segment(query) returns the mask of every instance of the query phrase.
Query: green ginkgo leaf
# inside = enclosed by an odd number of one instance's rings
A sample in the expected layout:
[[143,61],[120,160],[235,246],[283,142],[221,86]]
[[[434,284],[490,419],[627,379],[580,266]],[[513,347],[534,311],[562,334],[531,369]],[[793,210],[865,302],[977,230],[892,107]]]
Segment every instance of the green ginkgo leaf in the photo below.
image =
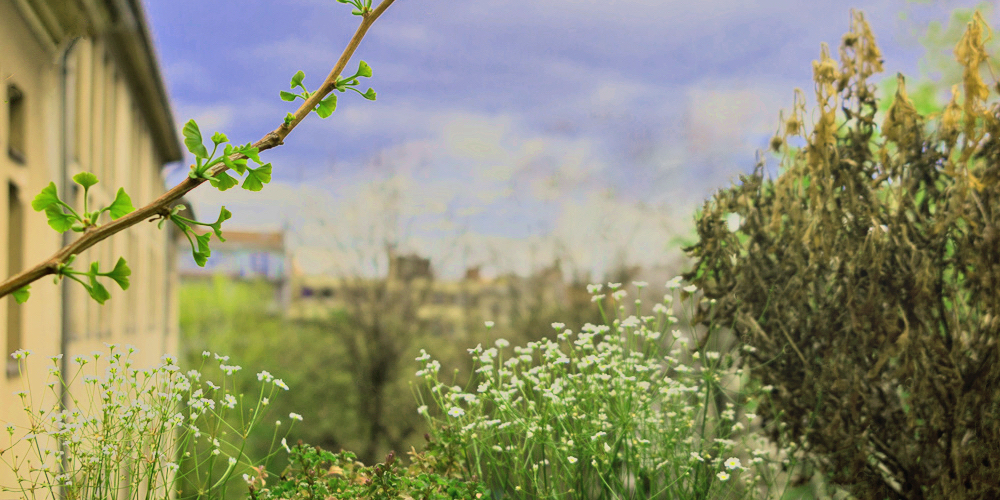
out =
[[259,149],[255,147],[252,147],[251,142],[246,145],[241,147],[238,151],[246,156],[252,160],[259,165],[263,164],[259,156]]
[[243,188],[250,191],[258,191],[262,190],[264,184],[270,183],[271,177],[271,164],[269,163],[255,169],[248,168],[247,176],[242,185]]
[[377,100],[376,99],[376,92],[371,88],[369,88],[362,96],[367,99],[373,101]]
[[182,132],[185,138],[184,142],[188,150],[197,157],[207,159],[209,155],[204,145],[200,130],[195,120],[191,119],[183,127]]
[[223,161],[227,168],[231,170],[235,171],[241,175],[245,174],[246,168],[246,159],[231,160],[228,156],[224,156]]
[[327,98],[319,102],[316,112],[320,118],[326,118],[332,115],[336,108],[337,102],[337,96],[334,94],[330,94]]
[[97,176],[89,172],[80,172],[72,177],[73,181],[82,186],[86,189],[98,183]]
[[223,133],[219,132],[215,132],[211,138],[213,144],[217,145],[229,142],[228,137]]
[[103,305],[106,301],[110,299],[110,294],[104,286],[99,283],[94,279],[91,279],[91,285],[85,287],[92,298],[99,303]]
[[297,86],[301,84],[304,78],[304,72],[300,70],[293,75],[290,84],[290,88],[294,89]]
[[370,66],[366,62],[362,60],[359,65],[359,70],[358,68],[357,76],[366,77],[372,77],[372,70]]
[[45,210],[49,225],[58,232],[62,233],[72,228],[73,224],[77,221],[76,217],[71,214],[65,213],[61,207],[57,205],[50,205]]
[[284,91],[280,91],[280,96],[282,100],[287,101],[293,101],[297,98],[296,94],[294,94],[290,92]]
[[60,201],[57,194],[57,188],[53,181],[50,184],[44,188],[34,199],[31,204],[33,209],[36,211],[41,211],[47,209],[51,204],[56,204]]
[[123,257],[120,257],[115,267],[107,276],[119,284],[122,290],[126,290],[130,287],[129,276],[131,275],[131,271]]
[[[211,254],[211,250],[209,246],[210,239],[211,233],[203,233],[205,234],[195,236],[196,238],[198,249],[196,254],[201,254],[207,259]],[[204,267],[206,260],[202,260],[199,266]],[[196,258],[197,261],[197,255]]]
[[[225,172],[219,172],[210,181],[212,185],[221,191],[225,191],[237,185],[238,181]],[[227,165],[232,162],[226,161]]]
[[26,302],[30,295],[29,288],[30,290],[30,285],[26,285],[18,289],[13,292],[13,296],[18,304],[22,304]]
[[119,188],[115,199],[109,207],[110,216],[114,220],[124,216],[134,211],[135,209],[132,204],[132,201],[123,188]]
[[220,214],[216,222],[210,225],[217,237],[220,241],[224,242],[226,241],[223,237],[221,227],[222,222],[231,218],[233,214],[223,206],[221,208]]
[[96,278],[99,273],[99,265],[96,261],[91,264],[89,273],[88,271],[90,285],[87,289],[92,298],[101,304],[103,304],[110,299],[110,295],[106,288],[98,282]]

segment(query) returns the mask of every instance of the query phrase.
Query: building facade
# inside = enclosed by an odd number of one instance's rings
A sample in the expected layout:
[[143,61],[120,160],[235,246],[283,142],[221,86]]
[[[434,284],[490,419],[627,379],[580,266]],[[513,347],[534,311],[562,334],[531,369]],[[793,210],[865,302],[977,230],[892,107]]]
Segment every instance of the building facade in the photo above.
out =
[[[55,182],[61,198],[80,210],[82,193],[70,179],[78,172],[93,172],[101,182],[90,189],[90,206],[108,206],[119,187],[124,187],[137,207],[148,203],[164,192],[163,164],[182,159],[180,144],[139,0],[0,0],[0,90],[3,100],[0,110],[0,231],[5,237],[0,253],[0,270],[8,277],[47,258],[78,235],[72,232],[62,235],[48,227],[45,214],[31,210],[31,200],[50,182]],[[0,343],[5,359],[0,377],[0,421],[17,423],[23,412],[15,391],[22,390],[27,379],[41,395],[48,376],[49,356],[64,353],[63,363],[77,355],[106,350],[105,343],[132,344],[140,349],[135,367],[154,366],[164,352],[177,352],[176,250],[170,232],[157,230],[156,224],[140,224],[117,234],[76,257],[74,268],[85,269],[93,260],[109,270],[122,255],[132,268],[131,285],[127,291],[108,285],[113,297],[103,306],[96,303],[79,284],[66,280],[56,285],[48,278],[32,284],[30,300],[23,305],[6,296],[0,309]],[[26,378],[9,354],[22,348],[33,351]],[[10,472],[0,467],[0,484],[10,484]]]

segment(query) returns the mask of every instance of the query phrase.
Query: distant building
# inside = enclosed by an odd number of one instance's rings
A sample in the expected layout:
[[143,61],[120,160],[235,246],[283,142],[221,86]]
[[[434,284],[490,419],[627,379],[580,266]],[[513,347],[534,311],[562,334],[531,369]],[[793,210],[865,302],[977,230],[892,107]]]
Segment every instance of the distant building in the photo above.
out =
[[224,241],[219,241],[213,234],[210,246],[211,254],[204,267],[199,267],[192,258],[188,241],[182,238],[178,243],[179,260],[178,265],[179,273],[182,280],[202,279],[214,276],[221,276],[236,280],[262,280],[274,285],[276,302],[279,308],[283,309],[287,306],[288,296],[287,292],[288,262],[284,232],[262,232],[232,231],[223,229]]
[[[0,232],[4,236],[0,251],[0,271],[7,277],[37,263],[80,235],[71,232],[61,236],[48,227],[45,214],[31,210],[31,200],[53,180],[63,200],[80,210],[82,193],[70,179],[79,172],[93,172],[101,182],[90,189],[90,206],[107,206],[122,186],[137,207],[148,203],[164,192],[163,164],[182,159],[180,144],[142,9],[138,0],[68,2],[60,0],[0,1],[0,182]],[[119,255],[125,257],[132,269],[131,286],[126,292],[108,283],[112,298],[103,306],[93,301],[79,284],[66,279],[56,287],[48,277],[32,284],[30,301],[21,305],[8,296],[0,309],[0,346],[3,352],[0,379],[0,420],[24,424],[20,399],[13,394],[25,380],[8,354],[19,349],[30,349],[29,378],[40,389],[48,378],[48,357],[62,352],[66,369],[72,369],[73,356],[106,350],[105,343],[133,344],[141,350],[133,359],[135,367],[155,366],[164,352],[177,353],[178,328],[176,260],[169,230],[158,230],[155,224],[143,223],[113,236],[78,256],[73,267],[83,269],[96,260],[104,270],[113,267]],[[0,466],[0,484],[12,485],[9,469]]]
[[[498,327],[504,327],[512,318],[525,313],[526,300],[544,300],[548,304],[565,305],[569,297],[558,262],[528,278],[506,275],[490,280],[482,278],[479,267],[468,268],[462,280],[436,280],[431,269],[430,260],[416,255],[398,255],[389,250],[389,269],[385,278],[376,279],[293,274],[290,278],[290,297],[286,314],[294,319],[315,319],[326,318],[335,310],[350,310],[358,301],[411,299],[417,304],[416,316],[428,323],[434,332],[442,336],[460,339],[482,329],[484,320],[494,321]],[[381,297],[376,297],[370,292],[376,289],[383,290]]]

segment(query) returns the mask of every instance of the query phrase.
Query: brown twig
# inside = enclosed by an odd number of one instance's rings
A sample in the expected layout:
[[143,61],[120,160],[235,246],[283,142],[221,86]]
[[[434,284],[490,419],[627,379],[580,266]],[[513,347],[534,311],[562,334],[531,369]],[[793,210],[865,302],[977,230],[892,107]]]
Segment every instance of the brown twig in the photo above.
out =
[[[206,179],[193,179],[189,177],[152,202],[118,219],[86,232],[78,239],[58,251],[48,259],[4,281],[0,286],[0,297],[3,297],[45,276],[56,273],[59,265],[65,263],[72,256],[78,254],[113,235],[144,220],[161,218],[169,215],[170,205],[187,193],[203,183]],[[363,15],[361,23],[323,84],[293,113],[294,119],[266,134],[253,145],[261,152],[283,144],[284,139],[316,106],[324,98],[335,89],[337,79],[353,55],[370,27],[395,0],[382,0],[377,7]],[[211,177],[228,169],[222,162],[207,172]],[[233,154],[229,158],[233,160],[245,158],[245,155]]]

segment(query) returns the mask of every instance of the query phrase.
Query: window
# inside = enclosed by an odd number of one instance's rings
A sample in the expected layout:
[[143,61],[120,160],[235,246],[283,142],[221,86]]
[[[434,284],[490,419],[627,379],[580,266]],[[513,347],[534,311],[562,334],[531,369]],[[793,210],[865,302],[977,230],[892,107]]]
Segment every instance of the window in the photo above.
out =
[[[8,235],[7,246],[8,264],[7,275],[11,276],[21,271],[23,262],[24,232],[23,224],[24,220],[23,208],[18,188],[14,184],[9,184],[8,211]],[[18,361],[10,358],[9,354],[22,348],[22,307],[12,296],[7,298],[7,311],[5,357],[7,361],[6,368],[7,377],[14,377],[18,375]]]
[[10,157],[18,163],[24,163],[26,156],[26,131],[25,126],[26,116],[24,95],[16,86],[10,85],[7,90],[8,118],[8,152]]

